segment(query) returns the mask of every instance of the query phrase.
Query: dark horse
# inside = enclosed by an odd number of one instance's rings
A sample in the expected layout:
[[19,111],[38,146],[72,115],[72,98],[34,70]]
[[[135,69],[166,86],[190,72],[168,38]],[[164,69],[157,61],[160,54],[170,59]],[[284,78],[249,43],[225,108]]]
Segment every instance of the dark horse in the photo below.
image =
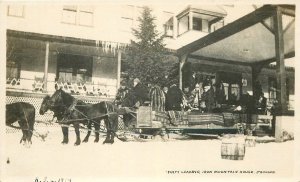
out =
[[42,115],[48,110],[54,111],[54,117],[57,117],[58,122],[62,125],[62,131],[64,137],[62,143],[64,144],[68,143],[68,127],[71,123],[75,127],[76,139],[75,145],[79,145],[81,143],[80,136],[80,130],[79,132],[80,123],[84,124],[88,126],[88,132],[83,142],[87,142],[91,132],[91,126],[93,125],[95,129],[95,133],[96,137],[94,141],[98,143],[99,139],[100,123],[103,118],[107,131],[107,135],[105,141],[102,143],[114,143],[114,137],[117,130],[118,124],[118,116],[115,109],[118,109],[112,103],[104,101],[96,104],[87,104],[82,101],[75,99],[74,97],[60,89],[59,89],[50,97],[46,96],[41,104],[40,113]]
[[24,142],[24,144],[31,144],[31,138],[33,133],[35,120],[35,110],[34,106],[28,103],[22,102],[16,102],[18,103],[7,104],[6,107],[6,125],[9,126],[13,127],[12,124],[17,121],[18,121],[19,125],[22,130],[23,135],[20,141],[20,143]]

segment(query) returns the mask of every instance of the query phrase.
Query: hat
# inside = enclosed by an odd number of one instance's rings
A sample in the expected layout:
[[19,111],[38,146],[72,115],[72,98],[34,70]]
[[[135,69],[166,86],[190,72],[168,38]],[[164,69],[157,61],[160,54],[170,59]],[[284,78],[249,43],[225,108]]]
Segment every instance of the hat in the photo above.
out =
[[211,84],[210,80],[206,79],[203,81],[202,87],[204,88],[206,86],[211,86]]
[[132,81],[139,83],[140,83],[140,80],[137,78],[136,78]]

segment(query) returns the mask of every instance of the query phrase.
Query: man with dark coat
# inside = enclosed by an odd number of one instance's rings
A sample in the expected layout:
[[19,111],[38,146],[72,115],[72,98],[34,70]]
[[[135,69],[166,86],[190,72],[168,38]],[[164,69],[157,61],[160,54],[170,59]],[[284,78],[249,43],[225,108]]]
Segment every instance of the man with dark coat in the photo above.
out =
[[121,85],[117,92],[115,101],[117,105],[121,105],[123,101],[123,100],[127,95],[129,92],[129,90],[127,86],[125,85],[127,84],[125,80],[124,79],[121,83]]
[[173,84],[169,89],[166,96],[166,111],[171,111],[169,110],[177,111],[181,111],[181,109],[183,102],[183,93],[178,87],[176,84]]
[[205,110],[204,111],[209,113],[212,112],[212,111],[215,106],[215,97],[214,90],[210,81],[208,80],[206,80],[204,81],[202,86],[203,86],[204,91],[201,97],[201,102],[204,102],[205,103],[205,107],[201,109]]
[[138,107],[144,104],[146,102],[144,101],[149,101],[149,96],[147,87],[142,84],[138,78],[135,78],[134,81],[133,90],[132,88],[134,98],[132,99],[134,99],[135,107]]

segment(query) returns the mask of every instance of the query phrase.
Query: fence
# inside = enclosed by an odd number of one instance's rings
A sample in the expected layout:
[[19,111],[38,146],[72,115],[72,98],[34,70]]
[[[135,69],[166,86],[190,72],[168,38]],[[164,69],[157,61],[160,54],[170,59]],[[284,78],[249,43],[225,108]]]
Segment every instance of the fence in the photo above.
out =
[[[43,127],[47,124],[47,127],[58,127],[60,126],[56,123],[52,122],[53,118],[53,112],[49,111],[42,115],[39,114],[39,110],[44,97],[47,95],[43,93],[34,93],[15,92],[7,91],[6,94],[6,104],[8,104],[18,102],[26,102],[31,104],[35,107],[36,111],[36,115],[35,118],[36,122],[35,127]],[[98,98],[94,96],[89,96],[91,97],[85,96],[74,96],[74,97],[87,103],[93,104],[98,103],[102,101],[110,101],[113,99],[105,98]],[[119,121],[118,125],[118,129],[122,130],[124,127],[123,121]],[[7,128],[6,132],[7,131],[8,133],[13,132],[17,132],[18,130],[11,128]]]
[[[96,83],[90,82],[92,83],[80,83],[58,82],[48,81],[47,84],[47,89],[49,93],[53,93],[55,90],[55,88],[62,88],[65,92],[76,95],[91,96],[95,96],[95,97],[99,96],[112,98],[115,97],[116,91],[117,93],[116,86],[114,83],[110,84],[106,83],[107,84]],[[37,92],[43,92],[44,90],[44,82],[42,78],[29,79],[21,78],[7,78],[6,83],[6,88],[10,90],[26,92],[28,93],[32,92],[36,93]]]

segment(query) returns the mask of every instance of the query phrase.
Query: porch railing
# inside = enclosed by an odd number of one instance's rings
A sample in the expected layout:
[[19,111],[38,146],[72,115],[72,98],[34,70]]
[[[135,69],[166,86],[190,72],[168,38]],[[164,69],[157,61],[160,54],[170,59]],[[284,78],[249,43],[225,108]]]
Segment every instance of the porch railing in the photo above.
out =
[[[56,88],[62,88],[64,91],[73,95],[77,95],[94,96],[103,97],[114,98],[116,94],[117,90],[116,89],[116,85],[112,84],[105,84],[97,83],[99,84],[91,83],[78,83],[60,82],[48,81],[47,84],[47,92],[50,93],[54,92]],[[44,88],[44,81],[40,79],[36,79],[16,78],[8,78],[6,81],[6,86],[7,90],[13,90],[25,92],[46,92]]]

